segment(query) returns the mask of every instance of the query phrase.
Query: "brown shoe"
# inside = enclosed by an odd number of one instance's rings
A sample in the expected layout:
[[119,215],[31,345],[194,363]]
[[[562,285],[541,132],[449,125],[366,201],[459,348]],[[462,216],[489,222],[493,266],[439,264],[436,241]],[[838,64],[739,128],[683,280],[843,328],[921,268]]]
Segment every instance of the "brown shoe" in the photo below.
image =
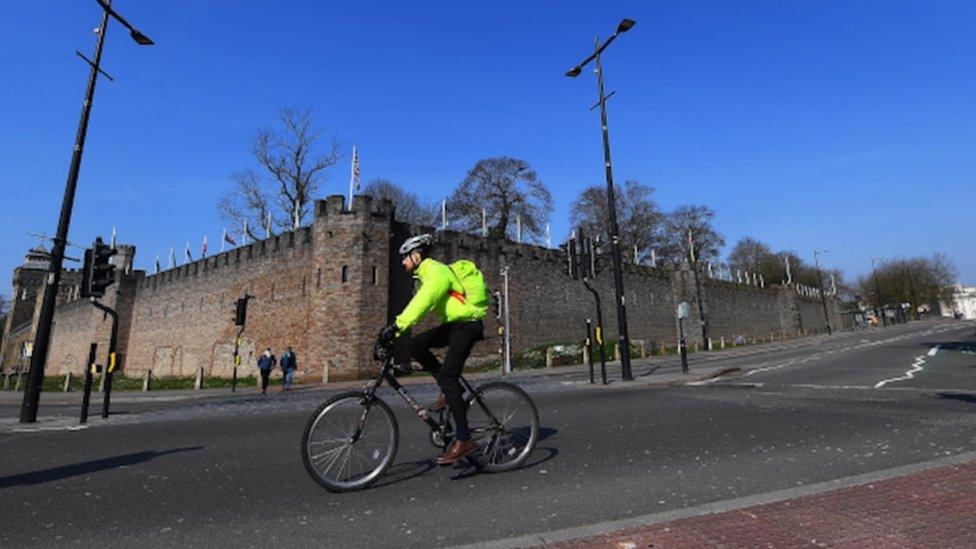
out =
[[447,405],[446,396],[441,392],[436,402],[428,408],[428,411],[433,412],[438,412],[444,409]]
[[454,463],[472,453],[477,449],[477,445],[474,440],[470,439],[466,441],[454,441],[447,451],[437,458],[437,465],[449,465]]

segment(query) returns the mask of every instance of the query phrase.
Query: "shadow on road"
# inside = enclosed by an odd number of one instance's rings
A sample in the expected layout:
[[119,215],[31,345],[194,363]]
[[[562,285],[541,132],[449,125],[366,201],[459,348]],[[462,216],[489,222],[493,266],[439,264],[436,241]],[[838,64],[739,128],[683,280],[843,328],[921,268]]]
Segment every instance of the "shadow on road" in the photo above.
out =
[[435,468],[435,462],[432,458],[408,463],[395,464],[385,473],[381,480],[369,488],[378,488],[406,481],[420,476],[430,471]]
[[976,395],[971,394],[959,393],[940,392],[936,395],[941,399],[956,400],[972,404],[976,404]]
[[161,452],[149,451],[134,453],[64,466],[0,478],[0,488],[4,488],[23,485],[34,485],[117,468],[142,463],[162,456],[181,452],[201,450],[202,446],[179,448]]

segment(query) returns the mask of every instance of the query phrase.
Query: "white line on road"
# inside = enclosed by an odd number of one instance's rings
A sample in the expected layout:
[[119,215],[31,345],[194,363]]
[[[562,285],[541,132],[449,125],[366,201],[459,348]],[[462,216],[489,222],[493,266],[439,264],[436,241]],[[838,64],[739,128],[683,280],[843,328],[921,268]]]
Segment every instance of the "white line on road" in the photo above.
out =
[[880,388],[889,383],[908,380],[913,378],[915,374],[923,370],[922,369],[927,357],[935,356],[939,349],[939,345],[935,345],[924,355],[917,356],[909,370],[902,376],[883,380],[875,384],[874,388]]

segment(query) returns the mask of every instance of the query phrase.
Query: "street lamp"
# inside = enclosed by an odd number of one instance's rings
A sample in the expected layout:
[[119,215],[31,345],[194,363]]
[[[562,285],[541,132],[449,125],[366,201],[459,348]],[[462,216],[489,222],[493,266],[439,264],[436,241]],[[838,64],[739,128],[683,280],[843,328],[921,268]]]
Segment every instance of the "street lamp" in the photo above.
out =
[[623,19],[619,24],[614,34],[601,44],[600,38],[596,38],[594,52],[581,62],[565,73],[567,77],[575,78],[587,64],[595,60],[598,88],[598,105],[600,109],[608,203],[609,223],[609,235],[613,265],[620,344],[623,348],[621,355],[622,379],[628,381],[633,379],[630,362],[630,343],[627,325],[618,224],[616,211],[606,107],[606,96],[604,92],[604,82],[601,58],[601,54],[617,36],[633,27],[635,20]]
[[818,282],[825,320],[825,325],[829,336],[833,334],[831,328],[826,299],[826,293],[824,288],[822,271],[821,269],[820,256],[828,252],[828,250],[814,250],[815,261],[818,275]]
[[56,234],[53,241],[48,275],[45,280],[45,284],[27,385],[25,389],[20,418],[20,423],[32,423],[36,421],[39,400],[50,339],[56,301],[76,188],[93,97],[98,75],[101,71],[100,63],[109,16],[114,18],[130,31],[130,35],[139,45],[154,45],[153,41],[134,27],[111,7],[111,0],[96,0],[103,10],[93,61],[86,60],[91,68],[79,122]]

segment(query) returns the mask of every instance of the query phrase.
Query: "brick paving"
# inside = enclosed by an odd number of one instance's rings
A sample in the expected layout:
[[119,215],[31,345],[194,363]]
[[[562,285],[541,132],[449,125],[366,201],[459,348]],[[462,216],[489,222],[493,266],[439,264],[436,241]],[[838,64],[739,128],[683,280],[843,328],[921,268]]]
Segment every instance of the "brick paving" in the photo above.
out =
[[594,537],[553,544],[548,547],[574,548],[603,547],[627,548],[718,547],[729,548],[746,547],[976,547],[976,460],[968,463],[929,470],[904,476],[784,501],[624,530]]

